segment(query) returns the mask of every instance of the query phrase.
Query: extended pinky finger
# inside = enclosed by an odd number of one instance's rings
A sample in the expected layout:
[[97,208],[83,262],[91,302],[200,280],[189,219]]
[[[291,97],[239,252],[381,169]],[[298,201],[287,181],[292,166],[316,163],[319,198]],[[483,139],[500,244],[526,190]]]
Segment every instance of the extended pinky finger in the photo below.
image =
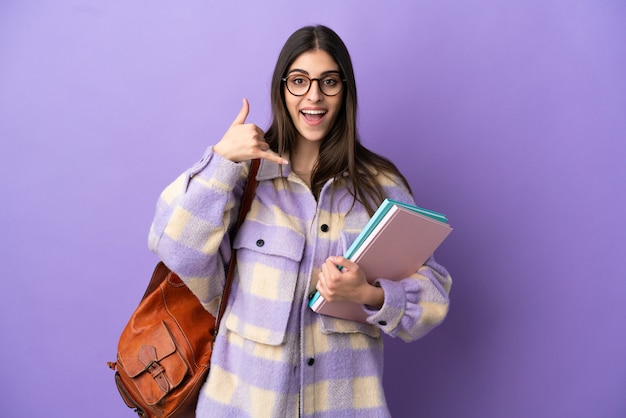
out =
[[261,158],[274,162],[278,164],[288,164],[288,161],[284,158],[276,154],[271,151],[262,151],[259,156],[259,158]]

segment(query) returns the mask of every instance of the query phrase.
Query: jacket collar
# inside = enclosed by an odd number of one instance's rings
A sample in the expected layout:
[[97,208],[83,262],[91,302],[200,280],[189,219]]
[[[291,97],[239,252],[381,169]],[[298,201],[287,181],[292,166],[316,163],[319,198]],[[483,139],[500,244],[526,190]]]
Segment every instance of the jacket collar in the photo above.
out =
[[[292,172],[292,168],[290,163],[283,165],[281,165],[265,159],[261,159],[259,170],[257,174],[256,179],[260,181],[267,180],[271,180],[277,178],[287,178]],[[346,170],[342,175],[346,178],[349,174]]]
[[259,170],[256,177],[260,181],[267,180],[271,180],[276,178],[287,177],[292,173],[292,169],[290,164],[281,165],[265,159],[261,159]]

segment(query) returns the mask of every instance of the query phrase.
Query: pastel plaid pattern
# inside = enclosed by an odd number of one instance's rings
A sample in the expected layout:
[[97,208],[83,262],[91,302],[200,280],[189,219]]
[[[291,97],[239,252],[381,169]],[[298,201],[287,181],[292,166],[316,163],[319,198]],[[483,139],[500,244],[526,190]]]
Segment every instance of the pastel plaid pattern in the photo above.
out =
[[[380,279],[379,283],[385,292],[385,304],[379,311],[369,311],[368,325],[319,315],[308,308],[308,298],[314,292],[319,268],[329,255],[342,255],[369,219],[363,205],[355,204],[345,188],[330,181],[323,189],[317,202],[306,185],[286,167],[263,160],[257,177],[259,183],[251,210],[231,244],[239,252],[232,292],[213,353],[212,368],[199,400],[196,416],[263,417],[389,417],[382,385],[383,342],[380,331],[410,342],[424,335],[443,320],[448,310],[451,279],[447,271],[432,258],[412,277],[396,282]],[[231,248],[230,231],[237,213],[248,170],[248,164],[235,164],[211,152],[209,148],[203,159],[168,186],[160,196],[149,236],[149,247],[174,271],[178,274],[209,311],[216,312]],[[392,179],[379,175],[388,198],[413,203],[410,193]]]

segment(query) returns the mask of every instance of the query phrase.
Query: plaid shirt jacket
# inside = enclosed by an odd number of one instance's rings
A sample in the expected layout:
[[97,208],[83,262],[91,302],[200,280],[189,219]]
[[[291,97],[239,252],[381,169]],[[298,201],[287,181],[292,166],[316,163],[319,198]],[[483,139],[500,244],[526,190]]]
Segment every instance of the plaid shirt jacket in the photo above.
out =
[[[248,163],[234,163],[213,153],[210,147],[201,160],[167,187],[160,196],[149,236],[149,247],[187,284],[209,312],[216,313],[232,246],[238,253],[237,266],[231,295],[213,352],[211,371],[201,393],[196,416],[261,417],[389,417],[382,384],[383,342],[381,331],[409,342],[423,336],[443,320],[448,310],[451,279],[447,271],[431,257],[421,269],[410,277],[400,281],[378,280],[386,295],[381,310],[370,311],[367,325],[317,314],[308,308],[309,297],[313,294],[321,266],[328,256],[343,254],[370,218],[364,207],[353,199],[345,187],[333,187],[332,180],[324,186],[317,202],[306,185],[289,167],[263,160],[257,175],[259,182],[251,209],[234,239],[229,233],[236,219],[249,167]],[[388,198],[413,204],[413,198],[400,182],[378,175]]]

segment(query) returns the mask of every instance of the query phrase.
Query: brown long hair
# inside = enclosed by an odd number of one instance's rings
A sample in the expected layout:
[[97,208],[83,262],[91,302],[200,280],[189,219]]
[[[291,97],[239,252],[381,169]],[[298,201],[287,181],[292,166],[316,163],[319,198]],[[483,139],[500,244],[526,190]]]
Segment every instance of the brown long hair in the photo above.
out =
[[282,155],[293,154],[298,133],[288,112],[285,101],[285,90],[282,80],[292,63],[303,53],[318,49],[327,52],[336,62],[344,79],[343,100],[337,119],[327,135],[321,143],[319,156],[311,177],[311,187],[314,195],[317,199],[324,185],[331,177],[338,183],[345,181],[343,174],[347,171],[349,180],[347,185],[356,200],[362,203],[371,215],[385,197],[384,190],[376,179],[377,174],[382,174],[394,179],[400,179],[410,192],[410,185],[391,161],[369,150],[362,145],[357,130],[357,91],[351,58],[345,44],[335,32],[326,26],[319,25],[302,27],[288,38],[279,55],[273,74],[271,86],[271,103],[273,118],[272,123],[266,133],[266,139],[272,150]]

